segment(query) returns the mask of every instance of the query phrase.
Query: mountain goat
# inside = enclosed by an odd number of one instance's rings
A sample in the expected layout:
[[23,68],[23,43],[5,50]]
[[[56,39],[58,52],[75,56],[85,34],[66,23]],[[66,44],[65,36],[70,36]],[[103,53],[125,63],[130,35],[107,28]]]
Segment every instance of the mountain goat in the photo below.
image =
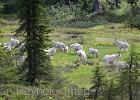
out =
[[129,44],[127,42],[123,42],[116,39],[114,41],[115,45],[116,43],[119,49],[121,53],[123,49],[127,51],[128,51]]
[[85,61],[86,59],[86,55],[85,51],[81,50],[79,50],[78,52],[77,50],[78,60],[79,61]]
[[83,49],[82,45],[81,45],[77,43],[73,43],[75,44],[70,44],[70,48],[73,48],[75,52],[80,51],[78,50],[83,50]]
[[[125,68],[130,66],[129,65],[127,62],[118,62],[117,67],[117,71],[120,72],[120,70]],[[132,69],[135,68],[134,64],[133,66],[132,64]]]
[[108,63],[110,63],[110,67],[112,63],[114,66],[118,58],[122,58],[121,54],[115,54],[117,55],[113,54],[111,55],[107,55],[103,57],[104,64],[104,68]]
[[65,44],[61,42],[55,42],[53,41],[50,43],[54,44],[54,47],[59,49],[60,50],[64,50],[65,46]]
[[27,57],[28,56],[19,56],[16,61],[16,64],[18,68],[22,68],[21,67],[25,61]]
[[68,52],[68,46],[65,46],[64,49],[65,52]]
[[6,52],[10,52],[12,50],[11,46],[4,46],[6,50]]
[[54,55],[56,52],[56,48],[54,47],[55,48],[51,48],[47,50],[44,50],[44,52],[45,52],[49,55],[55,56]]
[[16,39],[11,38],[10,41],[10,45],[11,47],[15,47],[19,45],[20,42]]
[[98,56],[98,50],[93,48],[88,48],[89,54],[93,54],[94,55],[95,54],[97,58]]

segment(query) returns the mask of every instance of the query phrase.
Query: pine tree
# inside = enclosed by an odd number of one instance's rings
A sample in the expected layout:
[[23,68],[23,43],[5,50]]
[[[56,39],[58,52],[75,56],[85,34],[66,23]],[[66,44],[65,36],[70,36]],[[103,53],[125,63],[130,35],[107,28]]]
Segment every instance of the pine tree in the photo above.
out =
[[[128,97],[129,100],[137,100],[138,98],[139,92],[138,92],[140,88],[140,83],[139,78],[140,72],[136,69],[139,69],[139,62],[140,58],[139,53],[136,52],[136,46],[133,44],[132,44],[129,56],[126,60],[127,60],[128,66],[119,76],[118,78],[119,84],[119,90],[121,97],[120,99],[122,100],[124,98]],[[134,66],[135,66],[135,68],[131,68]]]
[[45,80],[51,80],[52,72],[52,68],[50,64],[50,60],[49,56],[45,54],[44,49],[45,47],[46,49],[49,45],[48,42],[50,41],[49,36],[48,34],[52,31],[51,30],[47,24],[48,24],[48,20],[46,20],[45,9],[41,4],[42,4],[41,0],[22,0],[20,5],[17,8],[19,9],[18,16],[19,20],[20,18],[20,23],[19,21],[20,27],[15,31],[18,32],[14,35],[19,36],[21,36],[20,35],[25,37],[25,51],[27,51],[26,67],[25,65],[27,71],[26,76],[26,81],[27,81],[32,85],[35,81],[36,79],[40,80],[45,78]]
[[116,91],[116,86],[114,82],[113,77],[108,83],[107,81],[108,84],[104,90],[103,94],[103,98],[101,99],[108,100],[118,100],[114,97],[116,97],[116,93],[115,89]]
[[89,90],[90,92],[89,91],[90,95],[89,93],[89,98],[94,98],[92,99],[97,100],[98,97],[102,95],[103,90],[106,84],[105,80],[105,76],[102,72],[101,68],[97,65],[93,71],[93,75],[92,82],[93,85],[92,86]]
[[[17,71],[13,65],[14,65],[13,62],[12,58],[13,59],[11,56],[8,56],[12,54],[9,52],[5,52],[5,46],[4,48],[2,44],[0,47],[0,89],[3,85],[1,84],[8,84],[10,82],[15,82],[16,80],[16,73]],[[0,32],[0,41],[3,37],[2,33],[1,35],[1,30]]]

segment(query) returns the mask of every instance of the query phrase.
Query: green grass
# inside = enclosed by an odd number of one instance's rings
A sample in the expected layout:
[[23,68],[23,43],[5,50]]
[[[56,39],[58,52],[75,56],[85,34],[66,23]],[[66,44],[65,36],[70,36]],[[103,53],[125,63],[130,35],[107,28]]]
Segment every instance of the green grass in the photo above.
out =
[[[52,64],[54,67],[55,68],[60,71],[63,77],[66,78],[67,81],[73,84],[75,84],[81,88],[85,87],[87,89],[91,87],[92,70],[95,68],[96,64],[96,62],[99,62],[99,66],[102,67],[104,73],[107,75],[108,79],[110,79],[116,75],[116,69],[111,69],[103,68],[104,63],[102,60],[105,55],[113,54],[117,54],[119,51],[117,47],[113,42],[115,38],[122,41],[127,41],[130,45],[134,42],[137,47],[137,51],[140,52],[140,30],[127,28],[122,24],[110,23],[112,24],[101,25],[89,28],[80,28],[82,29],[76,28],[55,28],[55,30],[54,31],[50,33],[51,39],[55,41],[61,41],[65,43],[68,46],[73,43],[77,42],[78,43],[83,43],[83,48],[87,54],[87,61],[93,61],[94,63],[93,65],[81,63],[80,61],[79,65],[81,65],[77,68],[73,68],[78,65],[78,58],[77,56],[72,49],[69,48],[69,49],[68,53],[60,52],[57,51],[57,52],[54,57]],[[0,30],[2,30],[4,37],[0,42],[8,42],[10,41],[10,37],[14,34],[9,32],[11,32],[11,29],[15,29],[19,26],[15,25],[17,26],[9,26],[1,27]],[[94,55],[94,58],[91,54],[89,57],[88,49],[89,47],[93,47],[99,50],[99,56],[97,59]],[[129,55],[129,50],[128,52],[124,51],[121,52],[123,58],[119,59],[118,60],[117,62],[121,61],[125,61],[125,60]],[[73,36],[75,36],[75,38],[69,38]]]
[[[90,54],[90,57],[87,55],[88,60],[92,60],[95,62],[99,62],[101,67],[103,67],[104,64],[102,60],[103,57],[108,54],[117,54],[119,51],[117,47],[113,42],[115,38],[122,41],[126,41],[130,44],[136,40],[139,40],[140,35],[139,34],[140,31],[136,29],[124,28],[126,27],[122,24],[118,24],[112,23],[113,24],[102,25],[90,28],[79,29],[75,28],[64,28],[55,30],[52,34],[51,32],[52,38],[53,40],[57,41],[61,41],[68,45],[75,42],[82,42],[82,41],[78,39],[79,36],[82,36],[83,40],[83,45],[84,49],[88,55],[88,48],[91,47],[97,48],[99,51],[99,56],[98,58],[92,57]],[[92,70],[94,69],[95,65],[85,65],[81,63],[80,62],[80,66],[78,69],[74,70],[71,72],[65,72],[64,70],[63,75],[63,76],[68,78],[66,79],[71,82],[79,85],[79,87],[84,87],[89,88],[91,84],[90,85],[90,81],[92,76]],[[77,61],[77,58],[76,54],[74,54],[73,50],[69,49],[69,52],[67,53],[60,52],[54,56],[53,66],[54,65],[59,65],[59,67],[65,67],[65,65],[70,64],[72,64]],[[123,51],[121,53],[123,58],[119,59],[118,60],[117,62],[121,61],[125,61],[129,54],[129,52]],[[139,53],[140,46],[139,42],[135,42],[135,45],[138,47],[137,50]],[[77,37],[77,38],[71,39],[68,40],[68,37],[73,36],[76,35]],[[108,73],[111,74],[115,74],[116,70],[115,68],[114,71]],[[73,34],[77,32],[81,33],[85,33],[83,34]],[[72,34],[65,34],[68,33],[74,33]],[[54,37],[56,35],[59,37]],[[104,71],[108,72],[107,70]],[[62,38],[59,38],[60,37]]]

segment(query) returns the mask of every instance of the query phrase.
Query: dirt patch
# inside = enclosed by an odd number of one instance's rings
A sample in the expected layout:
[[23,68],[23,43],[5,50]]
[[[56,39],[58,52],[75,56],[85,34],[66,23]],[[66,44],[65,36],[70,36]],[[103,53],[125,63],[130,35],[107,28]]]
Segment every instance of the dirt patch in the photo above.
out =
[[126,40],[130,41],[135,42],[140,42],[140,38],[130,38]]
[[80,40],[78,39],[83,40],[83,37],[79,35],[72,35],[67,37],[64,39],[69,40]]
[[95,38],[95,41],[104,42],[111,42],[109,41],[113,42],[113,39],[109,38]]
[[70,31],[71,32],[66,32],[66,34],[84,34],[86,33],[82,32]]
[[82,38],[82,36],[74,35],[73,35],[68,38]]
[[13,37],[15,35],[12,33],[3,33],[3,36],[8,37]]

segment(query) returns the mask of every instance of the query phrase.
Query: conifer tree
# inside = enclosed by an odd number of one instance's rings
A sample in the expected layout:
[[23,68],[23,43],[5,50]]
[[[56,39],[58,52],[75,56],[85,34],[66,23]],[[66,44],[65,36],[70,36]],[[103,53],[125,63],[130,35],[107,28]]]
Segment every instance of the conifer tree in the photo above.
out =
[[89,93],[89,98],[93,98],[93,100],[97,100],[98,97],[101,96],[106,85],[105,79],[105,75],[103,74],[101,69],[98,65],[97,63],[97,65],[93,71],[93,75],[92,82],[93,85],[92,86],[89,90],[90,92],[89,91],[90,95]]
[[[10,82],[16,81],[16,73],[17,71],[13,65],[13,61],[11,56],[8,56],[12,54],[9,52],[5,52],[5,46],[4,48],[2,44],[0,47],[0,84],[1,82],[0,89],[2,86],[2,84],[8,84]],[[1,35],[1,30],[0,32],[0,41],[3,37],[2,33]]]
[[[35,82],[36,78],[38,80],[44,79],[47,80],[51,80],[52,77],[50,77],[52,74],[52,68],[50,64],[50,60],[49,55],[48,57],[44,51],[44,48],[46,48],[50,45],[48,44],[50,40],[48,35],[51,31],[51,30],[47,24],[48,24],[48,20],[46,20],[45,9],[42,5],[42,0],[22,0],[20,5],[17,8],[19,9],[18,14],[19,22],[20,26],[16,31],[16,36],[24,36],[25,38],[25,51],[27,52],[27,56],[26,63],[24,67],[24,69],[26,69],[26,76],[25,80],[29,82],[31,85]],[[22,72],[24,72],[23,70]]]
[[[137,100],[138,98],[139,92],[138,92],[140,88],[140,83],[139,78],[140,72],[136,69],[139,69],[139,63],[140,57],[139,53],[136,52],[136,46],[133,44],[132,44],[129,56],[126,60],[127,60],[128,66],[127,68],[123,70],[123,72],[119,75],[118,79],[119,83],[119,90],[121,97],[121,98],[119,99],[124,100],[122,99],[128,97],[129,100]],[[131,68],[134,66],[136,68]]]
[[108,83],[107,81],[108,85],[106,85],[106,88],[104,90],[102,99],[107,100],[118,100],[116,98],[116,94],[117,96],[115,89],[116,91],[116,86],[114,82],[113,77]]

